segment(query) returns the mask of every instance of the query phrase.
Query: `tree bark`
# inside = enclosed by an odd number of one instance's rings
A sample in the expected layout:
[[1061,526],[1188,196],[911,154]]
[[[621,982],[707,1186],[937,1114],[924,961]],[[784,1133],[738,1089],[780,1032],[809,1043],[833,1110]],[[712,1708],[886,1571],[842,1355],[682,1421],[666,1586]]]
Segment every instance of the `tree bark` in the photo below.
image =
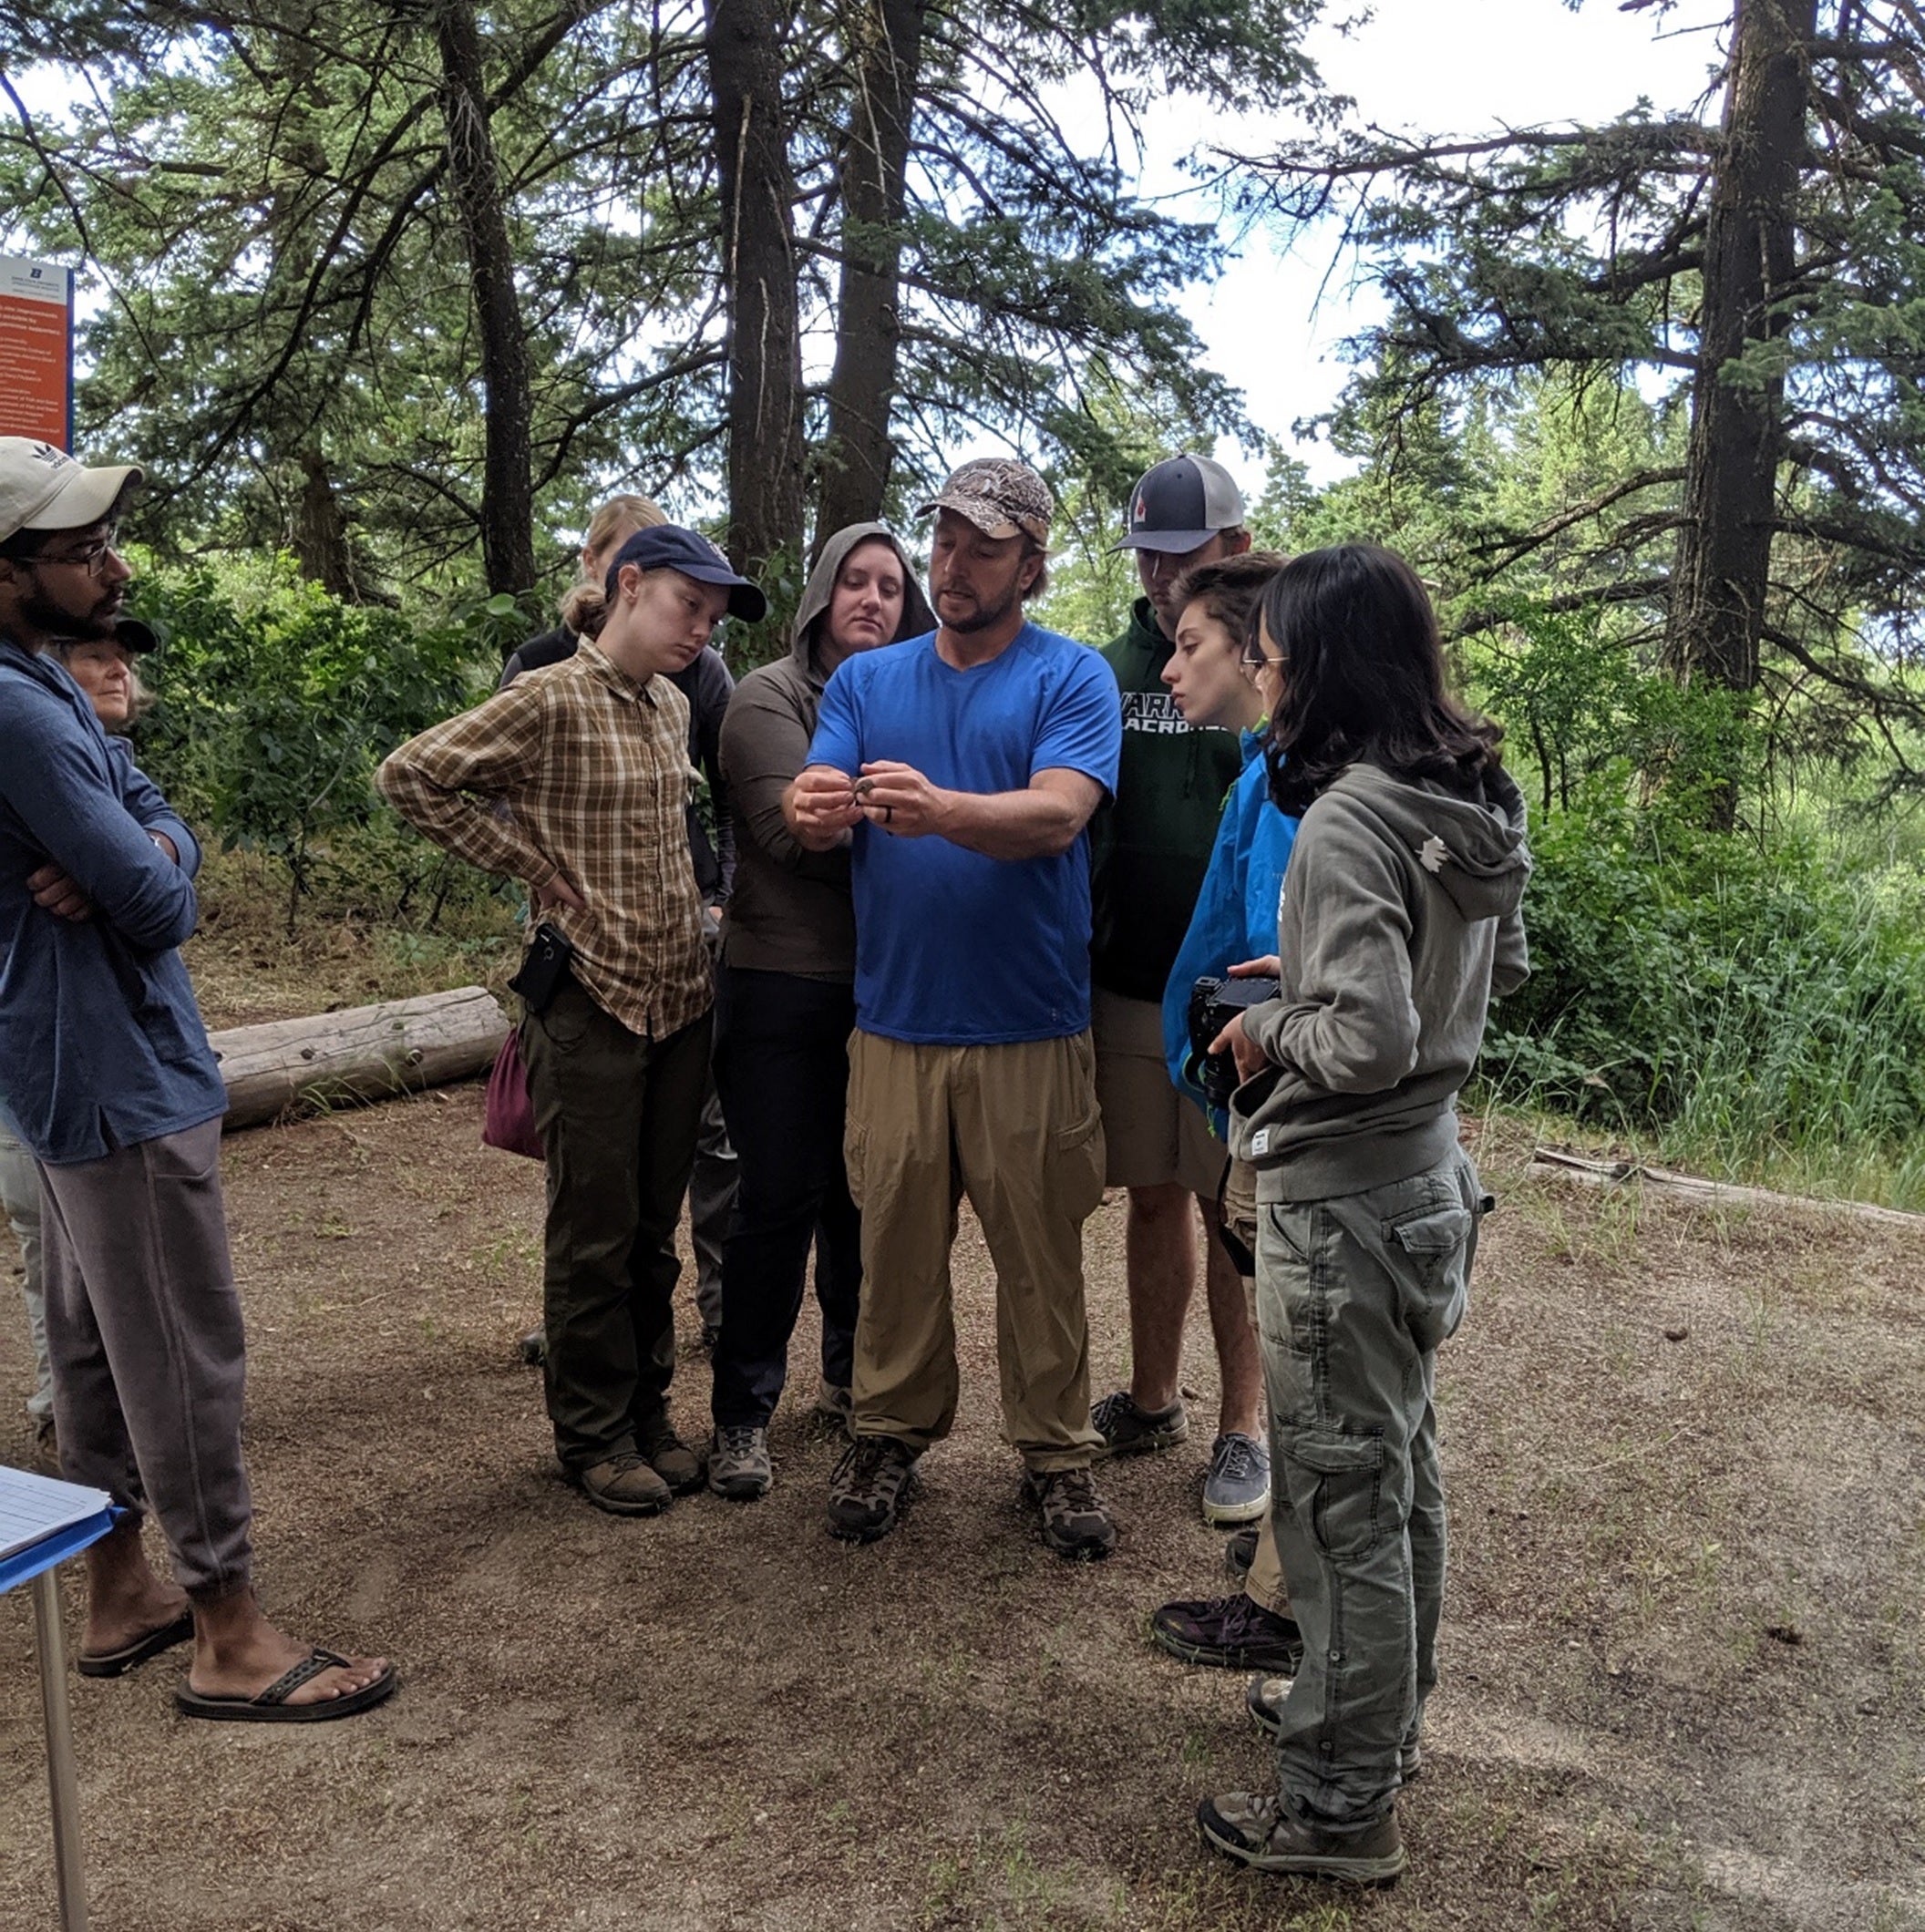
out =
[[799,307],[792,219],[794,187],[783,98],[782,15],[763,0],[705,0],[705,47],[711,89],[715,161],[721,191],[729,379],[727,465],[730,517],[727,550],[735,569],[754,571],[785,549],[800,557],[804,519],[803,426]]
[[901,330],[899,298],[907,160],[920,73],[926,0],[853,0],[848,35],[855,54],[855,87],[841,177],[843,259],[839,295],[836,357],[831,376],[814,551],[839,528],[880,517],[893,455],[889,422],[895,393]]
[[1675,676],[1745,693],[1756,685],[1770,558],[1777,472],[1784,447],[1783,380],[1773,374],[1738,384],[1725,373],[1750,344],[1773,340],[1783,329],[1771,307],[1795,272],[1795,212],[1807,106],[1806,50],[1816,31],[1816,0],[1737,0],[1723,141],[1714,165],[1706,225],[1697,367],[1693,381],[1682,529],[1673,575],[1665,653]]
[[360,601],[361,592],[355,568],[351,540],[325,459],[320,449],[311,443],[301,451],[298,460],[304,480],[302,495],[295,507],[292,533],[293,547],[303,573],[341,601]]
[[470,0],[438,0],[435,19],[441,69],[439,95],[448,141],[449,176],[468,254],[479,333],[484,397],[484,468],[481,518],[484,568],[489,591],[517,593],[533,586],[530,389],[527,353],[497,159],[491,139],[481,44]]

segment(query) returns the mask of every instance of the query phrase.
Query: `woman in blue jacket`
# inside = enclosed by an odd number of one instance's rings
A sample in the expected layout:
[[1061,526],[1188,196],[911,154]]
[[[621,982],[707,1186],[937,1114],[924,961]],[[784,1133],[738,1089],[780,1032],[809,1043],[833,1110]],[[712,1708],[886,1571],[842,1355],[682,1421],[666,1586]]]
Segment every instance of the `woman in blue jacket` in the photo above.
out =
[[[1206,1109],[1215,1133],[1227,1138],[1227,1115],[1210,1103],[1195,1078],[1188,1015],[1192,988],[1199,978],[1274,971],[1279,898],[1298,822],[1271,803],[1262,731],[1281,688],[1277,666],[1264,656],[1254,634],[1257,601],[1286,560],[1277,553],[1254,551],[1193,570],[1176,589],[1182,611],[1165,681],[1188,724],[1239,731],[1245,763],[1227,798],[1206,876],[1164,995],[1163,1020],[1166,1056],[1173,1082]],[[1265,1511],[1261,1529],[1232,1540],[1231,1552],[1249,1571],[1242,1590],[1231,1596],[1168,1602],[1151,1619],[1156,1642],[1186,1662],[1287,1676],[1294,1671],[1302,1646]],[[1226,1197],[1226,1211],[1240,1190],[1234,1167]],[[1250,1290],[1250,1261],[1240,1262]]]

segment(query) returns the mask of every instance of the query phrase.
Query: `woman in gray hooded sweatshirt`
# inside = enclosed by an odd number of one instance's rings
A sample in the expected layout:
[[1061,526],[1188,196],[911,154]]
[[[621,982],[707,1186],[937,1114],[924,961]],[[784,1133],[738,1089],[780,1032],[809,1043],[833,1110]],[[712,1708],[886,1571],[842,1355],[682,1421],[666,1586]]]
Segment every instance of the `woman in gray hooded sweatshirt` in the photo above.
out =
[[1445,1567],[1445,1516],[1433,1403],[1436,1351],[1462,1320],[1479,1217],[1488,1203],[1458,1137],[1455,1098],[1480,1047],[1489,1000],[1520,984],[1528,971],[1519,905],[1529,869],[1521,796],[1498,763],[1498,729],[1467,712],[1447,692],[1436,614],[1410,566],[1390,550],[1352,544],[1299,557],[1266,586],[1255,642],[1282,679],[1269,744],[1276,805],[1302,820],[1279,903],[1279,999],[1249,1010],[1214,1044],[1235,1053],[1242,1082],[1232,1106],[1232,1149],[1259,1170],[1258,1308],[1273,1444],[1272,1524],[1304,1649],[1294,1684],[1258,1680],[1251,1712],[1278,1736],[1279,1793],[1221,1794],[1203,1802],[1198,1817],[1208,1842],[1250,1866],[1383,1884],[1404,1868],[1394,1797],[1417,1769],[1419,1723],[1431,1688]]
[[839,530],[824,546],[799,605],[788,658],[748,673],[735,690],[721,730],[720,764],[736,833],[736,871],[722,933],[714,1063],[730,1136],[738,1156],[738,1194],[725,1255],[722,1331],[715,1351],[709,1485],[718,1494],[745,1502],[765,1495],[772,1478],[766,1433],[786,1382],[788,1345],[800,1309],[811,1240],[817,1244],[816,1284],[823,1315],[821,1412],[839,1422],[846,1416],[861,1274],[859,1215],[850,1198],[842,1156],[849,1039],[854,1026],[855,932],[848,849],[814,854],[797,844],[783,817],[780,797],[805,765],[825,683],[847,656],[929,632],[935,623],[903,549],[881,524],[865,522]]

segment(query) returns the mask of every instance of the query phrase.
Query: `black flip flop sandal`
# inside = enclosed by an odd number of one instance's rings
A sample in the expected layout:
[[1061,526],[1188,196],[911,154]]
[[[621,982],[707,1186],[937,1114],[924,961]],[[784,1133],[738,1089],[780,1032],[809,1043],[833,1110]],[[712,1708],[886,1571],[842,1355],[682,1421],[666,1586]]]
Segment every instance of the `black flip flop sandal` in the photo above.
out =
[[110,1679],[119,1677],[151,1658],[193,1638],[194,1627],[191,1612],[188,1610],[170,1622],[149,1631],[134,1642],[117,1650],[104,1653],[80,1653],[76,1660],[78,1675],[93,1679]]
[[399,1677],[391,1664],[371,1684],[336,1698],[293,1705],[286,1701],[293,1692],[329,1668],[347,1668],[350,1660],[318,1646],[308,1658],[255,1696],[200,1693],[185,1683],[175,1693],[176,1707],[183,1715],[215,1721],[293,1723],[328,1721],[361,1712],[386,1700],[396,1687]]

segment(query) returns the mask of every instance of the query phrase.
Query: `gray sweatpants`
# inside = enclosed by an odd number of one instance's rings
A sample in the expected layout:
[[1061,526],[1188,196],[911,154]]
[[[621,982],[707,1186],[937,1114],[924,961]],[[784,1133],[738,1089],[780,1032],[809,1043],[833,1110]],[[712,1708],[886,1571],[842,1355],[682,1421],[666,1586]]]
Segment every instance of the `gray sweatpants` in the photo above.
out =
[[1423,1175],[1355,1195],[1262,1207],[1257,1244],[1259,1319],[1270,1407],[1273,1473],[1271,1522],[1305,1655],[1283,1711],[1279,1746],[1280,1790],[1294,1813],[1324,1830],[1364,1829],[1389,1811],[1400,1783],[1399,1746],[1415,1738],[1436,1675],[1436,1647],[1446,1568],[1446,1526],[1434,1404],[1436,1351],[1463,1319],[1483,1197],[1476,1168],[1460,1149]]
[[27,1413],[37,1423],[51,1417],[53,1411],[52,1382],[46,1334],[41,1230],[41,1184],[38,1167],[29,1152],[4,1125],[0,1125],[0,1210],[4,1212],[21,1253],[23,1271],[22,1292],[35,1361],[35,1390],[26,1402]]
[[222,1597],[250,1580],[251,1500],[240,1440],[245,1369],[242,1321],[229,1252],[219,1169],[221,1122],[217,1119],[83,1163],[44,1166],[46,1317],[62,1470],[69,1480],[105,1490],[129,1511],[152,1509],[170,1545],[179,1581],[196,1598]]

